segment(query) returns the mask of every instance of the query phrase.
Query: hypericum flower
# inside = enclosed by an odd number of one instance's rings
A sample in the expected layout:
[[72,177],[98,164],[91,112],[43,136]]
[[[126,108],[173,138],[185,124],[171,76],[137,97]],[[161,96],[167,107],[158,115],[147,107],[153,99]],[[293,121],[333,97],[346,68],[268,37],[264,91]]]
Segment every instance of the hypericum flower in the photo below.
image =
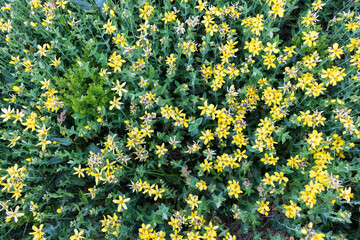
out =
[[164,144],[163,142],[161,146],[157,145],[156,146],[157,150],[156,151],[156,155],[157,153],[159,158],[164,155],[165,155],[165,153],[169,150],[167,149],[166,149]]
[[234,195],[235,198],[238,198],[239,194],[243,193],[243,192],[240,187],[239,184],[239,182],[235,180],[229,180],[228,182],[229,186],[227,188],[230,192],[228,193],[230,197],[231,196]]
[[[121,98],[122,96],[122,92],[127,93],[125,92],[129,92],[124,88],[126,84],[126,82],[123,82],[121,85],[118,80],[116,80],[116,84],[115,87],[111,88],[111,90],[117,91],[117,92]],[[114,83],[115,82],[111,83],[114,84]]]
[[69,2],[68,1],[62,0],[58,1],[56,1],[56,5],[57,5],[63,9],[65,9],[65,5]]
[[28,234],[33,235],[34,235],[33,238],[33,240],[40,240],[42,239],[42,235],[44,235],[44,232],[42,232],[42,229],[44,225],[45,224],[41,224],[39,227],[39,228],[35,226],[32,226],[32,230],[35,231]]
[[274,176],[273,178],[274,180],[279,182],[280,185],[283,180],[285,183],[289,181],[290,180],[286,177],[285,176],[283,172],[281,171],[280,173],[276,172],[274,172]]
[[201,135],[199,139],[202,140],[204,140],[204,144],[207,145],[209,141],[214,140],[214,133],[210,132],[212,131],[208,129],[206,130],[201,132],[202,136]]
[[5,220],[6,222],[10,222],[13,217],[14,219],[14,221],[17,222],[19,217],[24,216],[24,213],[22,213],[18,212],[19,208],[19,206],[16,206],[16,207],[14,211],[10,210],[11,211],[7,210],[6,212],[6,216],[7,215]]
[[119,35],[121,34],[117,34],[117,36],[112,38],[114,40],[115,44],[120,44],[121,48],[122,47],[128,46],[128,42],[127,44],[125,36],[124,34]]
[[304,40],[304,44],[310,46],[308,47],[315,46],[316,46],[316,40],[318,39],[318,35],[319,33],[315,31],[310,31],[309,33],[303,32],[301,33],[305,36],[301,38]]
[[146,21],[148,20],[148,16],[149,18],[154,10],[154,7],[150,6],[149,2],[145,2],[144,6],[142,7],[144,8],[140,8],[141,15],[140,13],[139,17],[144,19]]
[[54,60],[51,60],[52,64],[49,64],[55,66],[56,68],[59,64],[60,66],[61,61],[59,60],[62,58],[57,59],[55,55],[55,57]]
[[81,230],[80,232],[76,229],[74,229],[74,233],[75,233],[74,235],[70,236],[70,240],[78,240],[86,238],[81,235],[84,233],[84,230]]
[[207,15],[203,16],[203,18],[204,20],[200,22],[204,24],[205,28],[207,28],[211,25],[215,23],[213,20],[215,19],[209,15]]
[[78,174],[78,177],[85,177],[84,173],[82,173],[86,170],[81,168],[81,164],[79,164],[78,168],[74,167],[73,168],[76,172],[73,173],[74,175]]
[[290,200],[290,205],[285,205],[284,203],[284,208],[286,211],[285,213],[286,217],[291,218],[295,218],[298,212],[301,211],[301,208],[297,206],[297,205],[295,202],[294,204],[292,200]]
[[350,21],[344,25],[346,26],[348,31],[352,30],[353,31],[358,31],[356,30],[360,27],[360,23],[356,21],[354,22],[350,22]]
[[320,144],[323,139],[321,136],[322,136],[322,133],[318,133],[318,131],[317,130],[313,130],[313,131],[310,135],[309,133],[309,137],[307,141],[313,148],[314,148],[319,145],[320,145]]
[[338,49],[339,45],[338,43],[334,43],[333,46],[328,48],[328,52],[330,53],[329,57],[330,57],[332,61],[333,59],[334,61],[335,57],[339,59],[342,57],[339,55],[343,54],[343,50],[342,48],[344,47],[339,48]]
[[263,64],[268,67],[266,68],[269,69],[271,68],[269,67],[276,68],[276,65],[274,64],[276,57],[275,55],[272,55],[268,53],[269,54],[263,55],[262,56],[264,59]]
[[203,168],[204,173],[205,171],[210,172],[210,170],[214,167],[210,166],[214,163],[210,162],[212,161],[208,162],[207,159],[205,159],[203,164],[202,162],[200,165],[201,168]]
[[121,55],[117,55],[117,51],[116,51],[109,57],[108,62],[108,64],[109,66],[114,68],[114,72],[121,71],[121,68],[123,64],[125,61],[126,60],[122,59]]
[[323,1],[319,0],[317,1],[312,3],[312,7],[314,11],[322,10],[323,9],[322,7],[326,4],[321,2]]
[[109,18],[106,25],[105,23],[102,28],[103,29],[107,30],[104,32],[107,33],[111,34],[116,30],[116,26],[111,24],[113,23],[112,22]]
[[305,24],[307,26],[305,26],[306,28],[310,26],[311,25],[313,25],[314,27],[316,20],[317,22],[317,17],[316,13],[313,13],[309,10],[308,14],[304,17],[302,17],[303,21],[301,21],[301,24]]
[[119,196],[119,199],[112,200],[114,201],[112,202],[119,204],[117,210],[119,212],[120,212],[122,208],[127,209],[127,207],[125,203],[130,201],[130,198],[124,198],[126,197],[124,194],[123,196]]
[[202,0],[199,0],[198,3],[199,5],[194,8],[197,9],[201,12],[202,11],[206,8],[207,4],[206,0],[205,2],[202,2]]
[[196,187],[199,188],[200,191],[205,190],[207,190],[207,186],[205,181],[201,180],[200,181],[196,183]]
[[166,57],[166,62],[165,60],[166,64],[168,64],[169,66],[173,66],[175,61],[176,61],[177,58],[175,58],[173,53],[171,54],[170,55]]
[[117,99],[115,95],[114,98],[112,101],[110,101],[111,106],[110,104],[109,110],[111,110],[115,107],[120,110],[120,107],[123,103],[120,102],[121,98],[120,97],[118,98]]
[[277,42],[275,42],[272,44],[268,42],[267,43],[267,47],[265,48],[264,49],[265,52],[269,54],[275,53],[275,54],[279,52],[280,50],[276,48]]
[[265,203],[264,201],[258,202],[260,201],[255,202],[259,205],[259,208],[256,210],[261,214],[265,214],[263,215],[268,216],[268,211],[270,211],[270,209],[268,205],[269,205],[269,201],[268,201]]
[[194,195],[194,196],[191,194],[189,194],[188,197],[188,199],[186,199],[187,204],[189,204],[191,208],[192,211],[196,206],[196,208],[199,206],[197,205],[201,203],[201,201],[198,201],[198,196]]
[[214,226],[213,227],[212,222],[210,222],[208,227],[205,227],[206,232],[207,231],[205,235],[209,236],[207,238],[205,237],[202,239],[215,239],[212,237],[216,237],[217,235],[216,230],[218,227],[219,226]]
[[44,151],[46,150],[46,145],[53,143],[52,142],[48,140],[45,138],[46,139],[42,139],[38,144],[34,145],[37,146],[41,145],[41,150]]
[[274,177],[269,175],[269,173],[265,173],[265,178],[261,180],[266,184],[264,185],[270,185],[274,187],[275,187],[274,182]]
[[155,196],[154,198],[155,202],[158,198],[162,198],[162,193],[166,192],[165,191],[165,190],[164,188],[160,188],[159,190],[158,185],[157,186],[156,184],[154,189],[152,189],[152,194],[156,195]]
[[342,189],[340,195],[340,197],[344,199],[349,203],[351,198],[355,197],[354,196],[353,192],[352,194],[351,191],[351,187],[346,188],[348,189]]
[[177,16],[174,11],[170,11],[172,12],[167,12],[165,13],[165,17],[160,20],[165,21],[165,25],[166,24],[169,22],[175,21]]
[[41,45],[37,45],[38,50],[39,49],[37,53],[40,54],[40,57],[45,56],[46,56],[46,53],[50,50],[45,49],[47,48],[50,49],[47,47],[51,46],[48,44],[43,44],[42,48]]
[[11,3],[9,4],[10,3],[5,3],[5,6],[0,8],[2,9],[0,10],[4,11],[9,10],[9,12],[12,8],[11,7]]
[[279,4],[274,4],[271,8],[271,9],[268,13],[270,17],[273,13],[273,18],[275,19],[278,15],[281,19],[284,16],[285,8]]
[[13,116],[14,108],[13,110],[10,106],[10,104],[6,110],[6,108],[2,108],[1,110],[3,113],[4,114],[0,115],[1,118],[3,118],[3,122],[5,122],[9,120]]
[[20,58],[18,55],[17,57],[11,56],[12,61],[9,62],[9,63],[14,65],[18,63],[19,61],[20,63]]

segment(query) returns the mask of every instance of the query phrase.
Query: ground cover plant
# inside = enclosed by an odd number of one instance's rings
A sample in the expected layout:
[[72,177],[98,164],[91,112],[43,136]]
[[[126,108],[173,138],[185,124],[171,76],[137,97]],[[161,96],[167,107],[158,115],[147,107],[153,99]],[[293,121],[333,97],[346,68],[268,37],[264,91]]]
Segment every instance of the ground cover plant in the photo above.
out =
[[204,1],[56,0],[6,0],[0,2],[0,81],[1,87],[0,110],[0,239],[153,239],[225,239],[356,239],[360,237],[359,219],[360,161],[359,147],[360,31],[359,1],[315,0]]

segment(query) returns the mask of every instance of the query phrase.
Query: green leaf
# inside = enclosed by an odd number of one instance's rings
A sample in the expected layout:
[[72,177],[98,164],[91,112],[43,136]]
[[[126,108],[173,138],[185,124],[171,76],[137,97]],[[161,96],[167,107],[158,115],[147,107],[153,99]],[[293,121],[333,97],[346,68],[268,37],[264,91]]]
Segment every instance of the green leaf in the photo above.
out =
[[201,124],[203,119],[201,118],[199,118],[195,120],[195,126],[197,127],[201,125],[199,124]]
[[102,8],[104,3],[106,3],[106,0],[95,0],[96,5],[100,8]]
[[2,76],[3,75],[5,82],[9,84],[10,83],[14,83],[15,81],[11,78],[11,74],[3,70],[1,72]]
[[212,194],[213,199],[213,203],[215,203],[216,207],[219,208],[221,206],[222,202],[223,202],[227,199],[223,197],[221,192],[220,194],[219,194]]
[[61,197],[61,195],[64,196],[64,195],[70,197],[74,197],[74,195],[73,194],[66,191],[62,189],[58,189],[58,191],[56,193],[60,194]]
[[292,138],[289,134],[289,132],[285,132],[282,136],[282,144],[284,144],[287,139],[292,139]]
[[68,140],[64,138],[50,138],[49,140],[58,142],[59,144],[67,146],[71,145],[71,142]]
[[187,131],[192,132],[196,130],[197,130],[197,126],[195,125],[190,125],[189,128],[190,129]]
[[48,164],[56,164],[60,163],[64,161],[64,159],[58,157],[54,157],[50,159],[47,163]]
[[100,150],[93,142],[88,149],[89,153],[91,151],[96,154],[100,152]]
[[73,175],[70,179],[72,185],[83,186],[87,183],[83,180],[74,176]]
[[80,190],[80,194],[82,199],[85,204],[89,203],[88,202],[88,200],[85,194],[81,191]]
[[79,5],[79,7],[83,10],[92,10],[92,6],[89,2],[82,0],[72,0],[73,3]]

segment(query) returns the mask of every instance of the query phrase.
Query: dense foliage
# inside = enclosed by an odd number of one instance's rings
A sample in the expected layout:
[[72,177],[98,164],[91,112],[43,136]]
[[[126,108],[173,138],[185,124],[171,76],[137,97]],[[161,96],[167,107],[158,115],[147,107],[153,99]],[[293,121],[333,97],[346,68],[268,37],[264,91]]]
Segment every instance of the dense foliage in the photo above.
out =
[[203,1],[87,0],[5,0],[0,3],[0,82],[1,86],[0,139],[0,233],[1,239],[153,239],[226,239],[357,239],[360,235],[359,219],[360,165],[359,143],[360,135],[360,37],[359,1],[315,0]]

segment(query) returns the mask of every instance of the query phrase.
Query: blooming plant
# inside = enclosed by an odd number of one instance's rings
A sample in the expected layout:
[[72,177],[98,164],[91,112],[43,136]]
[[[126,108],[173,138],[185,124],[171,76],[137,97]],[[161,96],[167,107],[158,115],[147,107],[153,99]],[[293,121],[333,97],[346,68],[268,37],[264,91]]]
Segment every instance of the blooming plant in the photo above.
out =
[[360,133],[360,1],[320,0],[199,1],[177,0],[154,1],[150,0],[5,0],[0,3],[0,90],[0,186],[0,239],[144,239],[148,240],[189,239],[357,239],[360,235],[359,219],[360,163],[359,145]]

